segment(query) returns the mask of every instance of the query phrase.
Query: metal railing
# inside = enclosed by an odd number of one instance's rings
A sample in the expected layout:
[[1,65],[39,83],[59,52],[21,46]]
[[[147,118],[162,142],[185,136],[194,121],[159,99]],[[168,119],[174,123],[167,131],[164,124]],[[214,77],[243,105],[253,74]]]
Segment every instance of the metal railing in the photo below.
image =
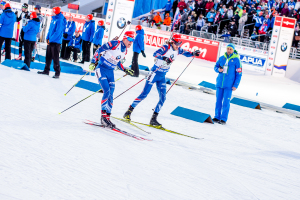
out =
[[[254,23],[250,24],[247,24],[242,27],[241,34],[240,33],[241,37],[244,35],[245,27],[247,26],[251,26],[256,24]],[[250,35],[249,34],[249,36],[250,36]]]
[[201,31],[193,30],[192,32],[192,36],[197,37],[199,37],[207,39],[214,40],[216,39],[216,35],[212,33],[204,32],[206,31]]
[[[219,23],[217,30],[217,33],[219,33],[220,28],[221,24],[227,22],[225,23],[229,22],[231,20],[229,19],[224,19],[226,20],[221,20]],[[226,24],[223,26],[225,27]]]

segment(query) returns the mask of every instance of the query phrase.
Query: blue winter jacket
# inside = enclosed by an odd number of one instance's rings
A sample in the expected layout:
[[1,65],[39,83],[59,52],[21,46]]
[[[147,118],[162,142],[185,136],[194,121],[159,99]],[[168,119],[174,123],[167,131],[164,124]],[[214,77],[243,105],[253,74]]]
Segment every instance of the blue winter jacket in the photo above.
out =
[[270,24],[270,28],[274,29],[273,28],[275,20],[275,17],[272,17]]
[[71,21],[73,22],[68,21],[65,27],[64,32],[63,34],[67,33],[68,34],[67,38],[64,38],[63,36],[63,40],[71,40],[74,34],[76,29],[76,25],[74,21]]
[[79,37],[73,36],[72,37],[69,43],[68,42],[68,46],[73,46],[75,48],[79,49],[81,52],[82,48],[81,49],[82,38],[80,34]]
[[[207,18],[208,23],[209,22],[213,22],[216,14],[211,12],[208,12],[206,16]],[[212,18],[211,19],[211,17],[212,17]]]
[[104,34],[105,26],[97,26],[97,29],[94,35],[93,42],[95,45],[102,45],[102,41]]
[[39,18],[35,18],[33,19],[28,21],[27,25],[23,27],[24,35],[24,40],[30,41],[34,41],[35,42],[37,37],[36,37],[39,32],[40,26],[40,20]]
[[6,38],[12,38],[13,36],[14,24],[16,21],[16,17],[15,13],[14,13],[10,10],[12,9],[6,8],[3,12],[0,17],[0,36]]
[[[242,74],[242,67],[240,59],[238,54],[237,51],[233,51],[235,52],[229,57],[229,59],[227,53],[220,57],[215,66],[214,69],[219,74],[216,80],[216,87],[219,88],[231,88],[233,87],[238,88],[239,85],[241,80]],[[228,58],[228,67],[227,73],[219,72],[219,67],[225,67],[223,66],[227,63],[226,62]]]
[[46,39],[49,40],[50,43],[54,43],[61,44],[62,42],[63,35],[64,29],[66,25],[66,20],[62,13],[59,14],[55,16],[52,16],[52,18],[49,29]]
[[255,18],[256,22],[255,23],[255,27],[259,27],[263,24],[264,18],[263,16],[256,16]]
[[166,2],[168,3],[162,8],[166,10],[164,11],[170,11],[172,8],[172,2],[170,1]]
[[87,41],[92,42],[93,40],[95,29],[95,22],[96,21],[92,20],[88,22],[86,21],[83,27],[82,39],[85,41]]
[[142,50],[143,52],[145,48],[144,39],[144,31],[143,29],[141,30],[136,31],[137,34],[135,39],[133,43],[133,52],[140,53]]

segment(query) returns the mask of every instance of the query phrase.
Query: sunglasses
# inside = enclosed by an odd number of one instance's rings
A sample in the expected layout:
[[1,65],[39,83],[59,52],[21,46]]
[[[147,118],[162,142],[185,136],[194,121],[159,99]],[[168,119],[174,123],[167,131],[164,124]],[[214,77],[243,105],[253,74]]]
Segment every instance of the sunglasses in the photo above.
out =
[[28,8],[23,6],[22,8],[26,9]]
[[127,37],[127,40],[130,42],[134,42],[134,39],[130,37]]

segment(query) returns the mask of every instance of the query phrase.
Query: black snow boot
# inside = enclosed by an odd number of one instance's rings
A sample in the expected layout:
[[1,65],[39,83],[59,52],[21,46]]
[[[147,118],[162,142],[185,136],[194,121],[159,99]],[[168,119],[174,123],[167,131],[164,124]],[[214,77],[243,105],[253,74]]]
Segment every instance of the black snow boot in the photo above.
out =
[[218,122],[222,125],[226,125],[226,122],[222,120]]
[[155,126],[160,126],[161,127],[162,126],[157,120],[158,113],[154,112],[151,119],[150,124],[150,125]]
[[123,117],[125,119],[131,121],[131,117],[130,119],[131,115],[132,111],[133,113],[134,108],[130,105],[129,109],[126,111]]
[[219,119],[215,118],[213,118],[212,121],[216,123],[219,123],[221,121]]
[[48,75],[49,75],[49,72],[41,71],[36,72],[39,74]]
[[104,126],[112,129],[116,127],[115,124],[113,124],[110,120],[110,113],[106,113],[106,111],[104,110],[102,110],[101,119],[101,124]]

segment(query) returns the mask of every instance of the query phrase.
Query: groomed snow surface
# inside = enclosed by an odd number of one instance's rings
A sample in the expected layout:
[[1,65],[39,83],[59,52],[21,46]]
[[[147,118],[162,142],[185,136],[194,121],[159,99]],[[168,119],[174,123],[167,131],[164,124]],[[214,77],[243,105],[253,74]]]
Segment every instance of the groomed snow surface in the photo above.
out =
[[[229,120],[226,126],[190,121],[170,114],[178,105],[183,107],[214,115],[215,96],[174,86],[167,96],[167,100],[157,119],[166,127],[177,132],[206,139],[197,140],[146,127],[141,127],[153,134],[146,134],[127,124],[112,119],[118,127],[127,131],[154,140],[152,141],[139,141],[129,137],[82,123],[85,118],[94,121],[100,121],[100,106],[102,94],[97,94],[60,115],[58,113],[92,93],[80,88],[74,88],[68,95],[64,96],[71,86],[79,80],[80,75],[62,74],[57,81],[50,76],[38,75],[34,69],[30,72],[17,70],[0,65],[0,196],[0,200],[35,200],[39,199],[60,200],[75,200],[79,199],[92,200],[159,200],[188,200],[244,200],[248,199],[273,200],[300,200],[300,120],[286,115],[266,110],[257,110],[231,105]],[[131,119],[149,124],[152,111],[159,99],[155,85],[150,94],[133,112]],[[127,108],[143,89],[144,81],[114,101],[113,116],[122,117]],[[134,78],[126,76],[116,83],[115,96],[143,78]],[[96,77],[88,76],[83,79],[97,83]],[[115,79],[125,74],[116,70]]]

